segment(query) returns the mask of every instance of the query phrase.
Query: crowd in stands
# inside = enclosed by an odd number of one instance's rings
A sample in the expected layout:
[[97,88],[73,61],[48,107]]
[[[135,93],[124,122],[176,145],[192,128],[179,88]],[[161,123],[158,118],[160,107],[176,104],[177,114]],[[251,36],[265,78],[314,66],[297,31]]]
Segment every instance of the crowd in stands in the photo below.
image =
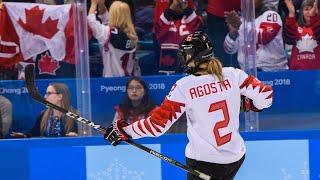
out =
[[[243,52],[244,42],[243,44],[244,20],[241,16],[241,0],[189,0],[88,0],[87,7],[88,14],[87,19],[88,24],[90,77],[114,77],[171,74],[184,74],[184,69],[180,59],[178,49],[180,42],[189,34],[199,30],[206,32],[213,43],[215,56],[222,60],[222,65],[245,69],[245,56]],[[258,71],[320,70],[320,24],[319,5],[317,0],[255,0],[255,28],[256,42],[256,66]],[[9,80],[24,79],[24,67],[32,62],[36,68],[36,78],[72,78],[76,76],[76,69],[75,62],[70,59],[56,59],[50,48],[26,59],[14,59],[18,62],[10,65],[6,59],[11,58],[12,46],[3,34],[8,34],[8,28],[0,28],[0,80]],[[134,78],[127,85],[127,99],[116,107],[116,112],[129,119],[136,116],[145,115],[156,106],[144,98],[140,103],[148,103],[149,109],[144,109],[139,106],[135,107],[129,103],[130,83],[136,81],[143,88],[144,95],[148,95],[144,82]],[[11,2],[38,3],[52,5],[72,4],[73,0],[0,0],[0,26],[8,27],[9,8],[4,3]],[[47,132],[43,123],[38,123],[37,136]],[[33,136],[31,132],[29,135],[16,133],[15,136]],[[141,114],[131,114],[137,108]],[[138,92],[141,90],[136,87],[132,89]],[[71,10],[69,18],[74,18]],[[12,36],[17,36],[15,31]],[[5,129],[4,134],[9,133]],[[71,52],[67,51],[67,56]]]
[[[245,59],[242,48],[243,44],[243,20],[241,16],[241,0],[232,0],[227,3],[221,0],[157,0],[151,1],[139,0],[135,1],[129,0],[121,0],[122,5],[112,5],[115,0],[94,0],[88,2],[88,25],[93,34],[89,34],[89,45],[91,77],[109,77],[165,74],[184,73],[178,54],[178,47],[181,40],[185,36],[198,30],[203,30],[207,32],[215,47],[215,56],[223,60],[223,65],[244,68]],[[313,0],[255,0],[255,10],[256,14],[255,27],[257,43],[256,48],[256,61],[258,70],[265,71],[319,69],[318,46],[318,29],[319,23],[317,2]],[[56,61],[49,49],[31,58],[23,59],[19,63],[9,66],[0,66],[1,72],[1,79],[23,79],[23,70],[27,62],[36,64],[37,78],[47,78],[56,77],[67,78],[75,76],[75,65],[68,60]],[[23,1],[12,1],[13,2],[24,2],[61,5],[71,3],[71,0],[35,0]],[[47,65],[56,71],[45,69]]]

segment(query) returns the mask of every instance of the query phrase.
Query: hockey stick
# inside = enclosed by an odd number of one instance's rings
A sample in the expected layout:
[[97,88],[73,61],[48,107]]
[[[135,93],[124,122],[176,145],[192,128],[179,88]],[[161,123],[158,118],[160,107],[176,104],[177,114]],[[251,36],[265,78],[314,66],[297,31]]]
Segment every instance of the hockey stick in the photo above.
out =
[[[30,64],[25,67],[25,80],[28,91],[31,97],[35,100],[49,107],[59,111],[64,114],[68,116],[97,130],[103,133],[106,131],[106,128],[100,125],[98,125],[93,122],[89,120],[84,118],[77,114],[69,111],[61,107],[51,103],[41,96],[38,91],[36,87],[35,80],[34,66]],[[131,140],[127,140],[123,142],[125,142],[138,148],[148,153],[165,161],[186,171],[192,174],[205,180],[209,180],[212,178],[209,176],[199,171],[195,170],[172,159],[160,153],[142,145],[135,142]]]

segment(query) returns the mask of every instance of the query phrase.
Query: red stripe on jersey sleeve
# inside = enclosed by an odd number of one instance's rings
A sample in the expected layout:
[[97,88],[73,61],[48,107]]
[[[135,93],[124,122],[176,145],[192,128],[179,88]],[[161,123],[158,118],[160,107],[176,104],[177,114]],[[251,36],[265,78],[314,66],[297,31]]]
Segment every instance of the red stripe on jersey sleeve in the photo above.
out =
[[142,121],[138,121],[137,125],[138,123],[138,126],[139,130],[140,129],[142,133],[146,134],[142,127],[141,123],[140,122]]
[[162,132],[155,123],[153,123],[150,121],[149,121],[153,128],[159,133],[161,133]]
[[135,131],[133,132],[140,136],[143,136],[141,135],[135,130],[134,126],[132,126],[132,130]]
[[149,132],[154,136],[155,136],[154,131],[153,133],[152,129],[146,119],[144,121],[144,125]]
[[[154,111],[150,118],[150,122],[153,124],[155,124],[162,127],[163,128],[165,127],[166,121],[164,121],[162,120],[164,115],[164,113],[167,113],[161,109],[156,109],[158,110]],[[172,116],[168,116],[166,117],[170,117]],[[170,118],[169,120],[171,120]]]
[[159,107],[155,109],[149,119],[151,124],[156,130],[158,132],[163,132],[157,126],[164,128],[168,122],[173,120],[173,118],[177,119],[177,114],[175,113],[181,113],[181,107],[185,107],[185,104],[183,103],[172,101],[171,101],[166,98],[163,103]]
[[239,88],[241,89],[245,87],[247,88],[250,84],[250,83],[254,77],[251,75],[249,75],[240,86]]
[[[164,129],[170,120],[171,123],[173,120],[178,118],[178,117],[177,113],[181,113],[182,111],[181,107],[185,107],[185,104],[183,103],[172,101],[165,99],[163,103],[157,108],[153,110],[152,114],[148,118],[136,122],[137,126],[139,129],[144,135],[140,135],[132,125],[133,132],[137,134],[137,135],[142,136],[149,134],[151,134],[155,136],[160,133],[161,134],[164,130]],[[163,129],[159,128],[162,127]]]
[[154,111],[156,112],[152,113],[155,115],[153,119],[159,120],[165,124],[169,119],[171,122],[173,118],[177,118],[177,114],[175,113],[181,113],[181,107],[185,107],[185,104],[183,103],[172,101],[171,101],[166,98],[159,108]]

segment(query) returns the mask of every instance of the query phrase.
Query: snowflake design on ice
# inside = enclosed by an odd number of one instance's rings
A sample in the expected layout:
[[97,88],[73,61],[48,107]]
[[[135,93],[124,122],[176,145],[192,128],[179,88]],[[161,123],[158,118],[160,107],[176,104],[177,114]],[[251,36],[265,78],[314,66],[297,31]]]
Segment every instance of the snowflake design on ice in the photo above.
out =
[[290,180],[292,177],[292,175],[288,172],[287,171],[285,168],[281,168],[281,171],[283,175],[284,179],[285,180]]
[[310,176],[308,164],[309,163],[305,161],[304,164],[304,168],[301,170],[300,171],[303,176],[303,179],[305,180],[309,180]]
[[99,171],[94,173],[91,173],[88,177],[89,180],[142,180],[144,175],[144,171],[139,172],[135,170],[130,170],[125,166],[116,158],[114,158],[112,162],[107,168],[107,169],[103,171]]
[[[300,171],[299,169],[301,175],[302,175],[303,179],[301,180],[308,180],[310,179],[309,164],[307,161],[304,161],[303,163],[303,167]],[[292,171],[291,173],[285,168],[281,168],[281,171],[283,175],[283,179],[286,180],[296,179],[296,177],[292,175]],[[297,175],[299,176],[299,178],[302,176]]]
[[316,41],[313,38],[313,37],[308,34],[307,34],[301,38],[297,43],[297,47],[299,51],[299,53],[302,52],[309,52],[313,53],[314,52],[314,48],[318,46]]

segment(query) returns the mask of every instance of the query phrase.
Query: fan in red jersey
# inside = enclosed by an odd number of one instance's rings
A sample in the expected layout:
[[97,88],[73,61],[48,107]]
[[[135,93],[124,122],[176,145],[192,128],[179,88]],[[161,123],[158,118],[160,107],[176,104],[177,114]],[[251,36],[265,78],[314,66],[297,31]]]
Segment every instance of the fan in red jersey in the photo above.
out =
[[284,41],[288,44],[293,45],[291,53],[291,57],[289,63],[290,69],[295,70],[305,70],[320,69],[320,20],[317,1],[311,0],[304,0],[301,5],[298,20],[296,20],[296,10],[292,1],[293,0],[285,0],[286,5],[289,11],[289,13],[285,20],[284,37]]
[[[111,144],[116,145],[122,140],[126,140],[130,138],[136,139],[144,137],[157,137],[165,133],[185,111],[187,118],[187,134],[189,141],[186,148],[185,153],[187,160],[187,165],[209,175],[214,179],[233,179],[238,171],[244,160],[246,151],[244,141],[239,132],[240,96],[245,96],[252,100],[252,104],[255,110],[260,110],[272,106],[272,88],[264,84],[253,76],[250,76],[243,71],[232,67],[223,67],[218,59],[213,56],[213,47],[206,34],[202,32],[197,32],[186,37],[180,46],[180,53],[187,67],[188,76],[182,78],[175,83],[161,105],[148,117],[135,122],[129,125],[122,119],[120,119],[111,125],[105,133],[105,137]],[[197,179],[193,174],[188,174],[188,180]]]
[[167,8],[161,15],[159,19],[155,24],[155,34],[158,42],[160,46],[160,50],[159,71],[168,71],[179,72],[180,65],[177,59],[177,54],[179,50],[179,45],[184,37],[200,29],[203,23],[201,17],[197,15],[193,9],[189,5],[189,0],[170,0]]

